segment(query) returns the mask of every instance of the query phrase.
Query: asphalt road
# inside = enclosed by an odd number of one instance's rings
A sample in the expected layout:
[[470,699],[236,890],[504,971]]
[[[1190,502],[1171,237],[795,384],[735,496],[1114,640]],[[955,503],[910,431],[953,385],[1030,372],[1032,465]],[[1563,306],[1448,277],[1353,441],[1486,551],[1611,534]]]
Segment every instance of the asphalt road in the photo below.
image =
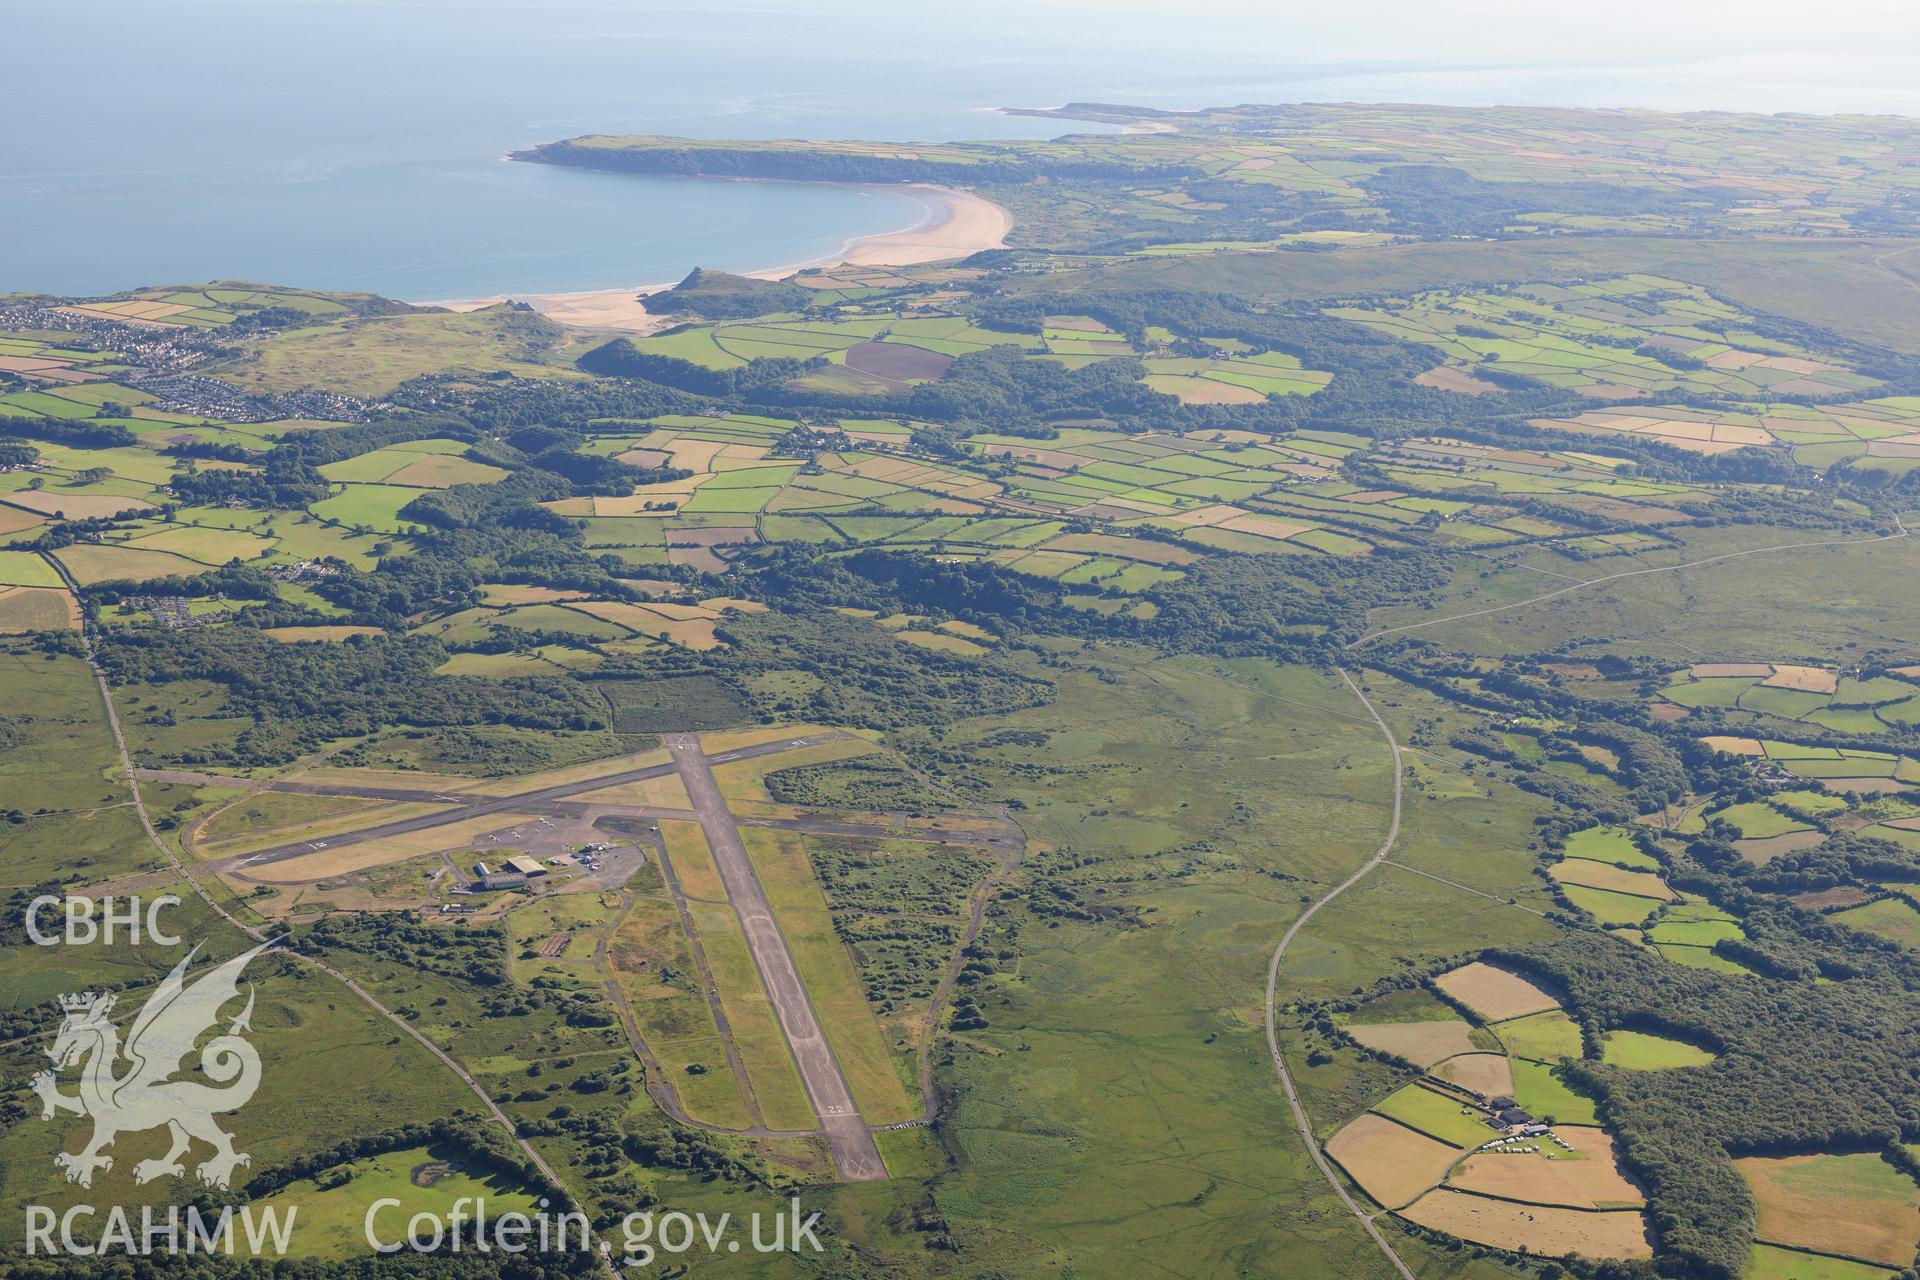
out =
[[1280,967],[1284,956],[1300,931],[1318,912],[1387,861],[1397,841],[1403,815],[1403,778],[1402,749],[1372,702],[1343,669],[1340,678],[1363,705],[1389,747],[1392,770],[1392,802],[1390,826],[1378,851],[1348,878],[1316,900],[1292,922],[1276,946],[1270,959],[1265,996],[1265,1029],[1272,1062],[1298,1130],[1310,1156],[1341,1201],[1355,1217],[1401,1280],[1417,1280],[1370,1215],[1353,1197],[1323,1151],[1279,1045],[1276,1022],[1276,1001]]
[[[330,976],[427,1051],[470,1089],[481,1105],[547,1180],[580,1204],[569,1185],[528,1140],[475,1077],[449,1053],[408,1020],[385,1005],[360,983],[321,959],[293,951],[280,953]],[[84,658],[91,669],[102,700],[104,713],[137,815],[146,836],[168,865],[202,898],[213,913],[250,938],[262,940],[265,930],[239,920],[207,890],[171,845],[161,838],[146,807],[105,672],[98,660],[91,632],[83,623],[80,635]],[[77,596],[79,587],[63,564],[50,554],[43,557]],[[602,1254],[601,1263],[611,1280],[621,1280],[622,1272]]]
[[711,852],[809,1096],[821,1123],[843,1181],[884,1180],[887,1174],[867,1124],[856,1107],[842,1071],[822,1029],[732,817],[695,734],[671,734],[664,738],[697,812]]

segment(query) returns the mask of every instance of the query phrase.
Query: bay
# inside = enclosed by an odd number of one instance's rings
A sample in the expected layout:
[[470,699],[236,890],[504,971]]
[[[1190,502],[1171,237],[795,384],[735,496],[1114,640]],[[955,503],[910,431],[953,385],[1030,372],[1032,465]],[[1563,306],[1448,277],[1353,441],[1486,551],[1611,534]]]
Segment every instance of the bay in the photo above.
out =
[[1778,0],[1674,6],[1622,0],[1599,12],[1489,0],[1459,6],[1380,0],[1345,5],[1221,2],[1173,10],[1132,0],[982,0],[927,6],[839,0],[64,0],[0,8],[0,47],[7,51],[5,127],[0,127],[0,288],[94,294],[150,284],[241,278],[425,299],[596,289],[672,280],[696,265],[758,270],[828,255],[851,237],[905,228],[924,216],[921,203],[883,189],[634,178],[505,162],[508,150],[587,132],[651,132],[705,137],[1034,138],[1094,127],[1006,116],[987,108],[1094,100],[1177,107],[1251,101],[1372,100],[1920,113],[1913,10],[1872,0],[1827,10],[1812,24]]

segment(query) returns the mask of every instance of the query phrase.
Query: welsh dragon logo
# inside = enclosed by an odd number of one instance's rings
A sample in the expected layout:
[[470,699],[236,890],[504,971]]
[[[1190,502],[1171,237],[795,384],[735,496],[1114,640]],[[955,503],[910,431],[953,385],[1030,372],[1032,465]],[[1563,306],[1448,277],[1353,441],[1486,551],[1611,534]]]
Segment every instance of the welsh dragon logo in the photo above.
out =
[[[235,1111],[252,1099],[262,1077],[258,1052],[241,1034],[249,1030],[254,996],[249,984],[246,1005],[225,1029],[198,1049],[198,1070],[220,1088],[191,1079],[178,1079],[202,1034],[216,1025],[222,1008],[239,995],[239,976],[246,965],[272,943],[266,943],[224,962],[188,986],[183,977],[199,946],[182,959],[152,993],[130,1026],[124,1046],[110,1017],[116,997],[88,992],[60,997],[65,1016],[49,1055],[57,1066],[34,1077],[30,1085],[43,1101],[43,1120],[65,1111],[94,1119],[92,1140],[78,1153],[59,1152],[54,1159],[69,1181],[90,1188],[95,1170],[111,1171],[113,1158],[101,1153],[121,1134],[168,1127],[172,1145],[164,1157],[140,1161],[133,1170],[136,1184],[185,1173],[181,1160],[196,1139],[213,1147],[212,1157],[196,1166],[197,1177],[209,1187],[226,1188],[235,1167],[250,1165],[249,1155],[233,1150],[232,1137],[215,1123],[214,1116]],[[75,1097],[58,1092],[57,1073],[83,1063]]]

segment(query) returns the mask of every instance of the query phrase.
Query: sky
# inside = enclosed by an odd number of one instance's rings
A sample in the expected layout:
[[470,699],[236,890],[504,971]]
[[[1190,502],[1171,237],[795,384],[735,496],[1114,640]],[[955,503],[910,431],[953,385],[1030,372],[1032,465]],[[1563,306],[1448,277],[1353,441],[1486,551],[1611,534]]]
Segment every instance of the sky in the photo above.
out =
[[956,0],[940,4],[883,3],[878,0],[709,0],[697,5],[626,0],[348,0],[472,12],[486,8],[607,13],[615,29],[644,13],[671,30],[751,44],[790,32],[816,51],[826,29],[853,59],[888,52],[906,64],[932,59],[948,66],[1055,62],[1064,85],[1095,79],[1118,91],[1143,59],[1184,65],[1210,58],[1192,77],[1190,106],[1215,105],[1242,89],[1272,101],[1279,87],[1293,100],[1435,101],[1461,105],[1542,104],[1736,110],[1920,114],[1920,5],[1910,0],[1610,0],[1603,4],[1560,0],[1213,0],[1169,6],[1165,0]]

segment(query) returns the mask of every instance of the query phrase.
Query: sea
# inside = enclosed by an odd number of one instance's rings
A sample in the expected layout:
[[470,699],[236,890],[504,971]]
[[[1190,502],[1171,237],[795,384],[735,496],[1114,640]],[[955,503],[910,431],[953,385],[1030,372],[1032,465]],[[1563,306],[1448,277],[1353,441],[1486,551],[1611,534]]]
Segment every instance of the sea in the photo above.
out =
[[1920,10],[1906,0],[1852,0],[1811,10],[1798,0],[1611,0],[1605,5],[1539,5],[1536,0],[1311,0],[1199,0],[1179,7],[1143,0],[64,0],[0,5],[0,290],[92,295],[148,285],[239,279],[430,300],[627,287],[676,279],[694,266],[751,271],[818,259],[861,235],[905,229],[926,216],[923,204],[883,188],[646,178],[507,162],[512,149],[589,132],[658,133],[717,138],[1034,139],[1098,127],[1003,115],[993,108],[1096,100],[1175,108],[1247,102],[1372,101],[1920,114]]

